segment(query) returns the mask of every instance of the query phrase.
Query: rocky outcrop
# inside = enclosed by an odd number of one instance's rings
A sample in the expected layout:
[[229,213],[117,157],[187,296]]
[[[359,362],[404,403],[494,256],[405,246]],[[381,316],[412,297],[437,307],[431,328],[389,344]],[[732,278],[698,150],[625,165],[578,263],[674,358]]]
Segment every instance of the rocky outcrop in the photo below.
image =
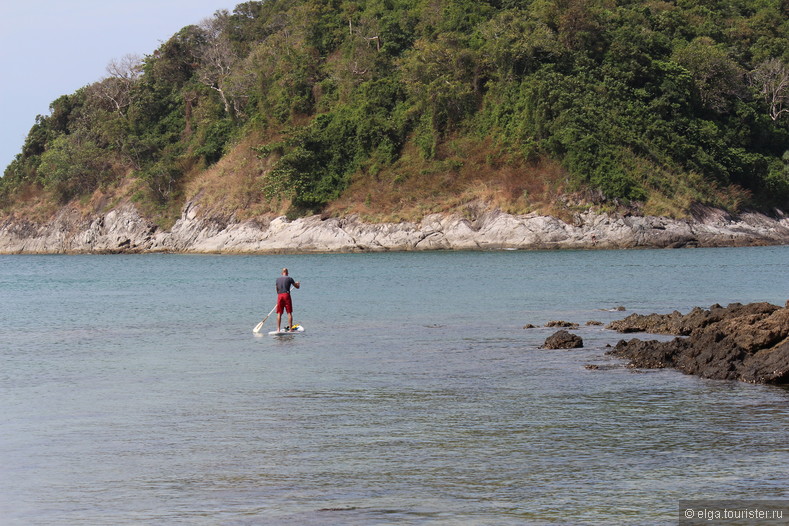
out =
[[63,208],[53,219],[46,223],[36,223],[23,219],[9,218],[0,224],[0,253],[107,253],[145,251],[154,246],[158,230],[154,224],[142,218],[134,207],[129,205],[92,217],[85,217],[73,209]]
[[700,329],[728,318],[733,318],[745,315],[751,315],[770,314],[780,307],[767,303],[756,303],[745,305],[734,303],[724,308],[718,304],[711,306],[708,310],[697,307],[691,310],[688,314],[684,315],[677,311],[667,314],[657,314],[643,315],[633,314],[622,320],[615,321],[609,324],[606,328],[623,333],[645,332],[655,334],[688,335],[695,330]]
[[546,339],[542,348],[549,349],[564,349],[583,348],[583,341],[581,337],[562,329]]
[[674,367],[686,373],[707,378],[737,380],[754,383],[789,384],[789,301],[784,308],[764,303],[745,305],[733,304],[725,308],[715,304],[709,310],[695,309],[685,316],[675,313],[665,315],[631,316],[619,323],[614,323],[609,326],[626,333],[639,328],[653,332],[689,335],[666,342],[634,340],[622,340],[608,353],[630,360],[630,367],[645,368]]
[[789,218],[781,215],[778,220],[752,212],[735,218],[715,210],[697,209],[693,219],[679,220],[657,217],[623,216],[587,212],[576,215],[571,224],[556,218],[534,214],[514,216],[495,210],[484,211],[472,219],[455,214],[433,214],[416,223],[366,223],[354,217],[324,219],[317,215],[290,221],[283,217],[239,221],[235,215],[217,214],[204,210],[194,201],[184,207],[180,218],[170,230],[164,230],[142,217],[130,203],[103,214],[87,217],[66,207],[44,224],[12,217],[0,222],[0,253],[96,253],[113,252],[286,253],[378,251],[580,248],[618,248],[789,244]]
[[551,328],[552,327],[574,328],[578,328],[579,324],[574,322],[570,322],[561,320],[553,320],[546,323],[545,327]]

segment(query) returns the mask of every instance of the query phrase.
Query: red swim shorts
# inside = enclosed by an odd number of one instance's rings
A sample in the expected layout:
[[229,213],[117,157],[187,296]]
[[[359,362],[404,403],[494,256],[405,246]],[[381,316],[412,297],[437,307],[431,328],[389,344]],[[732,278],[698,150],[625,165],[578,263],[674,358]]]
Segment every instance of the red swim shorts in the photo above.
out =
[[291,297],[289,293],[282,293],[278,295],[276,312],[281,315],[283,312],[292,313],[292,304]]

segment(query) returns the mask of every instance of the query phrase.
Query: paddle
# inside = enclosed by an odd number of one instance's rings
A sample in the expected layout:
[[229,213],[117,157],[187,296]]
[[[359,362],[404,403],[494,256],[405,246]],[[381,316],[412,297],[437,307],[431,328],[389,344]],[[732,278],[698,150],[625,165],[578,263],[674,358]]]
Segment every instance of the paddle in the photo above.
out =
[[253,331],[254,333],[258,333],[261,329],[264,323],[268,318],[276,309],[276,305],[275,305],[270,312],[266,315],[264,319],[254,327]]

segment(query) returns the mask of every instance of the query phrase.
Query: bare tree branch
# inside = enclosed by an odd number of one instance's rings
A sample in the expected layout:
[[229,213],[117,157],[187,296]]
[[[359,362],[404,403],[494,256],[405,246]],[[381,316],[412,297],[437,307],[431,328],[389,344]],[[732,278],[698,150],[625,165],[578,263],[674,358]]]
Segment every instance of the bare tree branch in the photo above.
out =
[[142,60],[139,55],[133,54],[127,54],[119,59],[114,59],[107,65],[106,70],[110,77],[117,78],[129,82],[133,82],[139,79],[142,74]]
[[109,75],[93,86],[93,91],[100,97],[110,102],[115,112],[122,116],[131,102],[132,88],[142,75],[142,60],[138,55],[128,54],[119,59],[114,59],[107,65],[106,70]]
[[199,77],[201,82],[217,92],[222,100],[226,113],[232,116],[231,104],[225,87],[227,80],[232,74],[233,66],[238,60],[223,29],[227,21],[228,15],[227,11],[217,11],[213,17],[203,21],[200,26],[204,33],[205,41],[199,58],[201,66],[199,70]]
[[777,59],[770,59],[759,65],[749,76],[751,84],[768,104],[770,117],[774,121],[778,119],[784,113],[789,114],[789,66]]

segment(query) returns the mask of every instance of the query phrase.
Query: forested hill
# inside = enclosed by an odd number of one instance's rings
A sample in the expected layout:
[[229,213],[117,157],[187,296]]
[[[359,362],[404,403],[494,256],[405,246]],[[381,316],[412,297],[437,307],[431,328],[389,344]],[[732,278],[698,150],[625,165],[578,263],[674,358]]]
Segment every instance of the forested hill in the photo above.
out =
[[635,206],[648,213],[680,215],[695,202],[731,209],[789,207],[789,0],[487,0],[270,0],[241,3],[231,12],[219,11],[198,25],[186,26],[145,58],[126,56],[110,63],[107,76],[51,103],[51,114],[37,117],[22,150],[0,178],[0,209],[18,215],[51,210],[66,203],[99,208],[132,199],[145,213],[165,217],[194,195],[246,213],[395,214],[437,211],[480,200],[517,213],[553,206],[565,195],[586,196],[574,206]]

